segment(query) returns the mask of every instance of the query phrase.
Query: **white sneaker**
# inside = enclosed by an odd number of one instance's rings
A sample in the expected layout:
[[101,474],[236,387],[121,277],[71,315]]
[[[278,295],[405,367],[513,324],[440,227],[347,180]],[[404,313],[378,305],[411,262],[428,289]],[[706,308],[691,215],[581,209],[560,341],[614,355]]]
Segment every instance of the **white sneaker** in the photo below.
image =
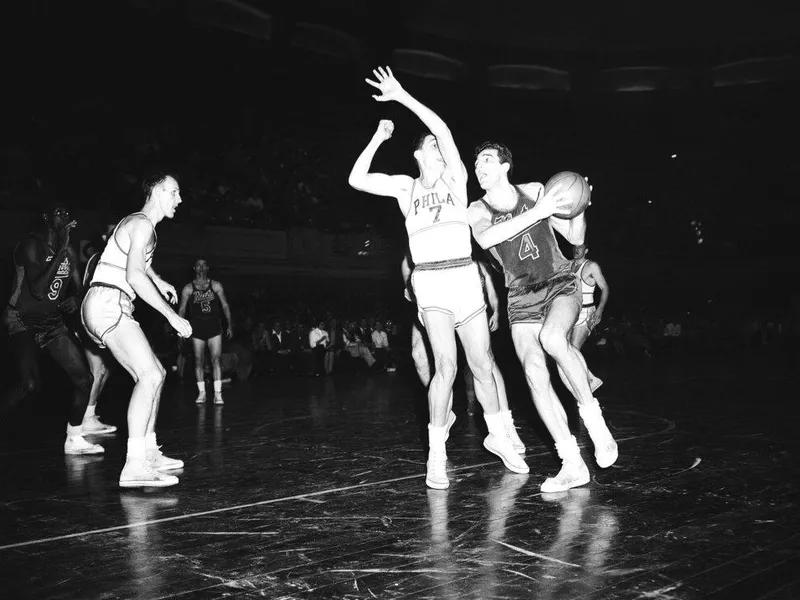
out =
[[517,453],[507,436],[500,437],[490,433],[485,439],[483,444],[486,449],[500,457],[506,467],[510,470],[517,473],[529,473],[529,468],[522,457]]
[[443,490],[449,488],[449,480],[446,473],[446,457],[445,452],[430,450],[427,465],[426,485],[431,488]]
[[83,434],[99,434],[112,433],[117,431],[117,426],[102,423],[96,415],[93,415],[83,421],[82,426]]
[[526,452],[526,448],[519,436],[512,417],[510,413],[503,419],[507,437],[518,454],[523,454]]
[[174,485],[179,482],[178,478],[174,476],[161,473],[154,469],[149,461],[145,460],[134,460],[128,459],[120,475],[119,486],[124,488],[141,487],[166,487]]
[[224,401],[221,393],[217,394],[215,394],[214,397],[213,403],[216,405],[220,405],[224,404]]
[[195,401],[196,404],[205,404],[206,402],[206,393],[204,392],[200,392],[202,393],[199,393]]
[[91,443],[86,441],[83,436],[80,435],[76,436],[67,436],[64,445],[64,453],[71,455],[97,454],[104,453],[104,449],[101,445]]
[[595,458],[597,463],[601,468],[605,468],[609,467],[615,463],[618,457],[618,447],[603,417],[599,403],[596,402],[591,405],[579,407],[579,412],[595,447]]
[[590,480],[590,474],[585,464],[582,460],[578,463],[572,462],[564,462],[560,471],[555,477],[547,478],[540,488],[542,492],[547,493],[562,492],[572,488],[587,484]]
[[597,377],[592,377],[590,381],[590,387],[592,392],[595,392],[599,387],[603,385],[603,380]]
[[148,449],[146,455],[146,461],[151,467],[158,471],[165,471],[179,469],[183,468],[184,464],[183,460],[166,457],[160,450],[160,445],[154,449]]

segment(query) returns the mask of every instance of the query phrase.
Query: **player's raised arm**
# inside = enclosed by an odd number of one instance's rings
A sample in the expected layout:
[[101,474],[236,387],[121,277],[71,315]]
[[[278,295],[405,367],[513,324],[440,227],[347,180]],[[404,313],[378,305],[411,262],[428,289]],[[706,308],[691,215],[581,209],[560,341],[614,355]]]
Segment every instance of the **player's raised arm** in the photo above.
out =
[[394,176],[381,173],[370,172],[371,164],[378,149],[386,140],[390,139],[394,130],[394,126],[391,120],[381,120],[373,136],[352,167],[348,180],[349,185],[355,189],[376,195],[399,198],[408,186],[408,176]]
[[373,71],[376,80],[365,79],[367,83],[379,90],[381,94],[372,96],[378,102],[395,101],[414,112],[436,138],[438,146],[446,165],[453,177],[457,178],[460,183],[466,183],[467,177],[467,171],[461,159],[451,131],[444,121],[433,111],[408,93],[400,84],[394,76],[390,68],[379,67]]

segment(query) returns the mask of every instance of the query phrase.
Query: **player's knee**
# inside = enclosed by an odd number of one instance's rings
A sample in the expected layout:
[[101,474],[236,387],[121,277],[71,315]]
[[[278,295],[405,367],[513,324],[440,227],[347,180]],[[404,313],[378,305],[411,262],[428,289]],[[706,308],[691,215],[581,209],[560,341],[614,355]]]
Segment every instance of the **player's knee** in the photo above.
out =
[[166,376],[166,371],[160,363],[156,363],[140,374],[139,379],[140,382],[149,387],[156,389],[162,385]]
[[543,327],[540,334],[540,342],[545,351],[550,355],[554,357],[559,357],[563,355],[567,352],[569,344],[565,335],[564,332],[554,328]]
[[457,371],[457,366],[455,358],[439,356],[435,361],[435,375],[441,377],[447,384],[452,385],[455,380],[455,378]]
[[493,377],[494,364],[490,357],[486,359],[482,359],[479,363],[470,365],[470,370],[472,373],[475,380],[482,382],[490,382]]
[[94,379],[92,373],[87,371],[87,372],[79,374],[73,377],[73,383],[76,389],[87,394],[91,391],[92,386]]

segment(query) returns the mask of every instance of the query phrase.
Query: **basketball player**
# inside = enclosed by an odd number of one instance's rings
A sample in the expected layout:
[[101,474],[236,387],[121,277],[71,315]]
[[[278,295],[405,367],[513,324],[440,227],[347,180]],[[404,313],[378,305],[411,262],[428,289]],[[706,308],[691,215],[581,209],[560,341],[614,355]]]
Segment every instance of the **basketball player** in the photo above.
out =
[[21,379],[5,393],[0,408],[0,415],[4,415],[28,395],[41,388],[40,354],[43,349],[68,375],[73,387],[64,447],[65,454],[96,454],[105,452],[103,447],[86,441],[83,436],[82,424],[92,384],[92,377],[78,342],[65,325],[63,313],[75,313],[78,309],[78,304],[74,297],[64,297],[71,282],[80,290],[80,279],[76,269],[76,254],[70,244],[70,232],[77,224],[63,206],[57,205],[44,213],[36,228],[14,247],[13,256],[15,268],[12,294],[3,313],[3,321],[9,336],[9,350]]
[[178,484],[178,477],[161,472],[182,468],[183,461],[164,456],[157,444],[155,427],[160,397],[165,377],[165,371],[137,322],[133,318],[133,301],[137,295],[164,316],[182,338],[191,336],[191,325],[171,308],[169,303],[176,304],[178,299],[176,289],[164,281],[154,272],[151,265],[157,241],[155,226],[165,218],[173,218],[181,199],[178,182],[171,175],[160,173],[142,182],[146,202],[141,211],[128,215],[118,223],[100,258],[82,305],[83,324],[93,341],[101,347],[107,347],[116,359],[134,378],[135,383],[128,412],[127,458],[118,482],[121,487],[164,487]]
[[450,130],[441,118],[406,92],[387,67],[372,71],[378,81],[367,79],[367,83],[380,91],[372,97],[379,102],[395,101],[412,111],[430,129],[413,148],[419,171],[419,177],[370,173],[370,165],[379,146],[391,137],[394,127],[392,121],[382,120],[371,140],[355,162],[349,177],[349,184],[356,189],[377,195],[395,198],[405,219],[411,257],[415,265],[412,281],[420,314],[431,344],[435,367],[429,388],[429,448],[426,484],[435,489],[447,489],[445,440],[452,420],[448,407],[457,367],[456,332],[461,340],[469,366],[475,378],[476,395],[483,408],[489,434],[484,441],[484,447],[500,457],[509,470],[522,473],[530,471],[509,440],[499,405],[489,330],[478,268],[471,258],[472,249],[467,214],[467,172],[462,162]]
[[589,482],[589,472],[580,454],[576,439],[571,435],[565,412],[552,387],[545,357],[549,354],[564,372],[579,404],[579,411],[595,447],[595,456],[599,466],[608,467],[617,460],[617,446],[606,425],[598,402],[593,398],[583,357],[569,342],[568,336],[577,320],[581,305],[580,287],[569,262],[561,252],[554,234],[555,229],[573,245],[583,244],[586,226],[584,213],[568,221],[553,215],[569,214],[568,200],[557,186],[546,194],[540,182],[514,186],[507,180],[513,166],[511,153],[503,144],[485,142],[475,150],[475,170],[479,184],[486,193],[481,199],[471,204],[468,213],[474,236],[481,247],[490,251],[503,268],[508,292],[508,312],[513,342],[524,368],[537,410],[554,441],[563,466],[556,477],[549,478],[540,486],[543,492],[563,491]]
[[[429,344],[422,324],[418,318],[414,318],[412,322],[411,339],[411,355],[419,378],[423,386],[427,389],[431,380],[431,367],[429,357]],[[497,386],[498,399],[504,422],[508,424],[506,433],[515,449],[519,454],[524,454],[526,449],[518,435],[508,403],[504,379],[495,361],[493,371]],[[485,263],[476,260],[480,272],[486,299],[492,312],[488,322],[491,333],[499,329],[499,300],[491,276]],[[412,268],[407,254],[400,265],[405,288],[404,295],[409,302],[416,303],[411,282]],[[448,422],[451,427],[457,418],[452,410],[453,398],[451,389],[448,405]],[[464,378],[468,388],[474,389],[471,372],[467,369],[464,373]],[[471,415],[471,405],[468,409]]]
[[[82,423],[84,434],[103,434],[116,432],[117,426],[103,423],[96,414],[96,408],[99,397],[103,390],[110,374],[110,367],[111,357],[107,349],[100,348],[84,331],[81,336],[81,340],[85,356],[93,378],[89,399]],[[84,273],[82,290],[87,290],[102,253],[102,248],[90,255]],[[113,232],[115,225],[113,224],[108,226],[106,233],[101,236],[103,241],[107,243],[110,236]]]
[[226,339],[230,339],[233,334],[231,313],[222,284],[208,277],[209,268],[206,260],[201,258],[194,263],[195,280],[183,286],[178,314],[185,318],[188,306],[192,331],[191,339],[194,353],[195,370],[198,392],[196,403],[201,404],[206,403],[206,394],[204,368],[206,346],[209,350],[212,366],[214,393],[214,404],[219,405],[224,404],[222,393],[222,370],[220,362],[222,351],[222,334],[223,330],[221,318],[223,313],[227,324],[225,332]]
[[[573,260],[574,268],[581,286],[582,304],[578,319],[570,334],[570,341],[575,348],[580,350],[596,325],[599,324],[610,293],[608,285],[598,264],[587,259],[588,248],[584,245],[573,246]],[[603,381],[586,368],[592,392],[600,387]],[[597,286],[601,289],[601,296],[599,305],[595,308],[594,299],[594,292]],[[569,384],[563,372],[559,367],[559,376],[569,390]]]

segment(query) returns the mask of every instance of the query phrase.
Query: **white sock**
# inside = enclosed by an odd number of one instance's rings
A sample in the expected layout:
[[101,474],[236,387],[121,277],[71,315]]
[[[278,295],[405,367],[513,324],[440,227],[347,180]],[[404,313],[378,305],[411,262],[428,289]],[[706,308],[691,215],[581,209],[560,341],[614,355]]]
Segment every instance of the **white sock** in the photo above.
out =
[[205,381],[201,382],[197,382],[197,386],[199,391],[201,394],[205,394]]
[[503,421],[503,423],[510,423],[513,421],[513,417],[511,411],[509,410],[501,410],[500,414]]
[[132,437],[127,439],[127,457],[134,459],[144,459],[146,452],[146,442],[144,437],[134,438]]
[[144,439],[146,448],[148,450],[154,449],[158,449],[155,431],[150,433],[147,433]]
[[94,416],[95,416],[95,411],[96,405],[88,405],[85,412],[84,419],[85,420],[87,420]]
[[68,423],[67,426],[67,437],[78,437],[82,436],[82,425],[73,426]]
[[489,433],[502,438],[506,436],[502,414],[500,412],[493,414],[484,413],[484,417]]
[[221,393],[222,389],[222,381],[220,380],[214,380],[213,385],[215,394]]
[[445,427],[435,427],[429,423],[428,427],[429,441],[429,450],[445,450]]

